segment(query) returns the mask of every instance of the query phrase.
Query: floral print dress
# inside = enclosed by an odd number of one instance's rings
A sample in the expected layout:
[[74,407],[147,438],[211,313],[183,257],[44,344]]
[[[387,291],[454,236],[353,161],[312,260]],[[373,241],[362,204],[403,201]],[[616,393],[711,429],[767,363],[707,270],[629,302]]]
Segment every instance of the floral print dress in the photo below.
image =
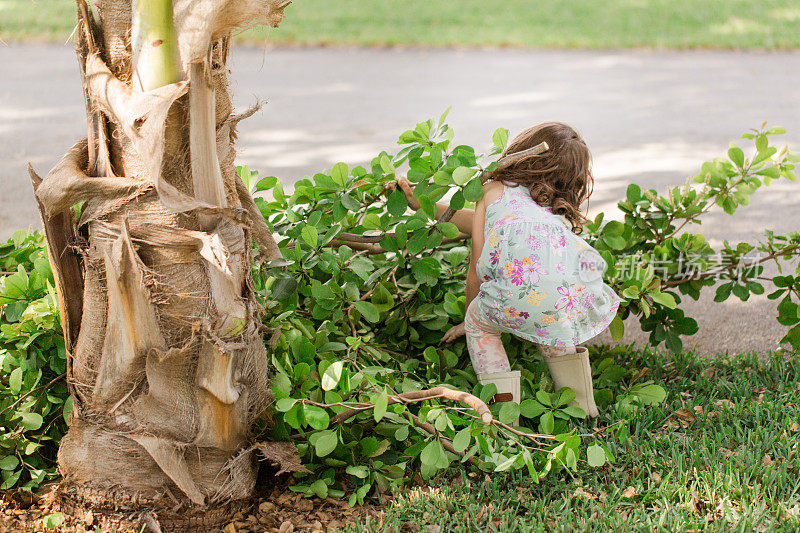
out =
[[605,330],[616,314],[621,299],[602,279],[605,263],[600,254],[574,233],[565,218],[534,202],[527,188],[505,185],[501,197],[486,208],[485,225],[485,243],[477,265],[477,275],[482,282],[476,301],[476,311],[502,330],[538,344],[553,346],[574,346],[586,341]]

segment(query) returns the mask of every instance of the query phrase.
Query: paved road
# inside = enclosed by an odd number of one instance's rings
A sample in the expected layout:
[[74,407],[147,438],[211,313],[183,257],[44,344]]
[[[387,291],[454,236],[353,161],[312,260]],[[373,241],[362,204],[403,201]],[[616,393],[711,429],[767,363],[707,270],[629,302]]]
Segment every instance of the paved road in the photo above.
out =
[[[339,161],[362,164],[383,148],[390,148],[401,131],[453,105],[450,120],[461,142],[487,148],[493,128],[504,125],[514,133],[536,122],[555,119],[572,123],[583,132],[594,153],[596,185],[590,211],[611,210],[631,180],[658,189],[683,182],[703,161],[724,153],[741,132],[764,121],[790,129],[785,141],[800,150],[800,53],[488,51],[323,49],[305,50],[238,48],[231,64],[236,101],[242,108],[258,99],[267,102],[262,113],[240,124],[240,160],[268,175],[278,175],[287,183]],[[49,45],[0,46],[0,182],[5,186],[0,201],[0,238],[6,239],[15,228],[39,225],[25,168],[28,161],[45,173],[84,130],[82,99],[72,49]],[[780,335],[769,302],[762,298],[744,305],[729,303],[708,307],[705,299],[689,309],[700,320],[701,333],[686,343],[704,352],[770,349]],[[744,218],[713,217],[702,230],[715,241],[755,238],[766,228],[787,232],[800,228],[799,184],[777,183],[757,195]]]

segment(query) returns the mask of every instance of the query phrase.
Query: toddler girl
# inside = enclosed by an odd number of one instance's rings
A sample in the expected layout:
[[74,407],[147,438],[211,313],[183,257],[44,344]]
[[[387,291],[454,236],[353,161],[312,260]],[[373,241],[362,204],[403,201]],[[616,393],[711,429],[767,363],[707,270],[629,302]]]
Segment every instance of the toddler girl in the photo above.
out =
[[[527,156],[494,172],[484,186],[484,193],[474,209],[458,211],[452,219],[462,232],[472,234],[472,252],[466,285],[466,315],[464,323],[450,329],[442,339],[449,342],[465,334],[471,361],[481,384],[495,383],[498,391],[495,401],[520,401],[520,371],[511,371],[500,335],[507,332],[537,344],[549,368],[556,388],[569,387],[576,393],[575,403],[592,418],[598,414],[593,394],[591,369],[586,348],[578,345],[600,334],[616,315],[620,299],[602,279],[605,263],[601,256],[579,236],[586,219],[579,208],[592,192],[591,155],[581,136],[571,127],[563,123],[551,122],[535,126],[518,135],[507,148],[504,157],[546,143],[547,149],[540,154]],[[420,209],[409,181],[400,178],[399,183],[413,209]],[[438,216],[447,209],[447,204],[437,204]]]

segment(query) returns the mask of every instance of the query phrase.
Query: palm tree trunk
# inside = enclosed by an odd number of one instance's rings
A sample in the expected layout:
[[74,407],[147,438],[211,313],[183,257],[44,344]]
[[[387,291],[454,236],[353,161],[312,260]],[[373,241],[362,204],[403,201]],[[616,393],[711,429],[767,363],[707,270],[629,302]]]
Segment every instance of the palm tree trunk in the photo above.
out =
[[[231,30],[256,23],[279,24],[287,0],[174,0],[127,0],[97,0],[98,20],[82,6],[79,57],[88,107],[89,138],[76,144],[38,187],[34,181],[48,235],[48,245],[62,303],[62,319],[68,342],[69,376],[74,406],[69,431],[61,443],[58,460],[64,483],[88,497],[127,497],[134,501],[157,501],[166,495],[204,506],[250,497],[256,476],[249,430],[268,402],[267,354],[258,332],[258,306],[248,282],[252,238],[269,258],[280,255],[264,223],[235,172],[233,142],[236,124],[227,88],[227,60]],[[72,218],[71,208],[82,201],[80,220]],[[68,305],[79,297],[83,306]],[[76,260],[82,265],[76,277]]]

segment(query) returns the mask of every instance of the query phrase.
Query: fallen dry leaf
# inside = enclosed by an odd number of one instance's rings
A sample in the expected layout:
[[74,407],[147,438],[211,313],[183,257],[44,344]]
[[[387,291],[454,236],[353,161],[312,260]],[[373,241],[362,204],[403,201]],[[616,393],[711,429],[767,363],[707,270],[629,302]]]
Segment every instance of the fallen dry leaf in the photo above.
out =
[[486,516],[487,512],[486,506],[482,506],[481,510],[479,512],[476,517],[476,520],[479,521],[483,519]]
[[654,483],[659,484],[661,483],[662,479],[659,473],[657,472],[653,472],[651,476],[654,482]]
[[717,400],[716,405],[720,407],[725,407],[733,409],[735,405],[733,402],[728,399],[719,399],[721,400]]
[[763,386],[759,386],[754,389],[753,393],[757,395],[751,399],[755,402],[761,402],[764,398],[765,389]]
[[696,417],[693,411],[686,408],[681,408],[673,413],[667,420],[662,429],[666,430],[668,427],[673,426],[681,427],[686,430],[689,426],[696,421]]
[[797,422],[793,422],[792,426],[790,427],[791,431],[797,432],[800,431],[800,427]]
[[624,498],[629,499],[635,496],[637,493],[635,488],[631,486],[629,486],[623,491],[622,496]]
[[713,378],[716,369],[715,366],[711,366],[702,372],[702,375],[708,379],[709,379]]
[[765,454],[763,458],[763,464],[765,467],[769,467],[773,465],[773,460],[769,454]]
[[593,500],[597,497],[587,491],[582,487],[578,487],[573,494],[573,497],[584,497],[588,499]]

